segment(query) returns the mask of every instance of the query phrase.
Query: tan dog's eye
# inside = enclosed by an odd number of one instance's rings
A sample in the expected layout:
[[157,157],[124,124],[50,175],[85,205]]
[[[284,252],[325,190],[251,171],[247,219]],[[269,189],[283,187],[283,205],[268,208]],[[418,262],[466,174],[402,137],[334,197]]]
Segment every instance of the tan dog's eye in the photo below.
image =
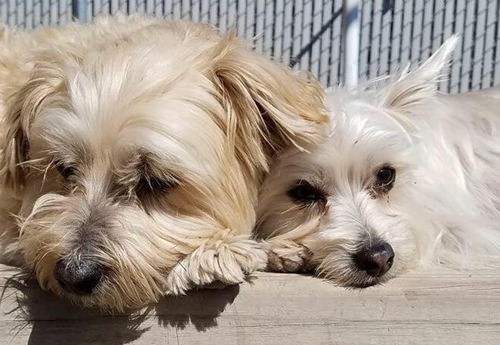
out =
[[305,204],[309,204],[317,202],[326,203],[326,195],[323,191],[316,187],[315,187],[308,182],[303,180],[299,180],[288,190],[287,195],[294,201],[298,203]]
[[76,173],[76,169],[73,167],[66,165],[65,164],[61,162],[57,162],[56,165],[56,167],[61,176],[66,180],[70,179]]
[[389,166],[384,166],[378,170],[376,174],[376,178],[375,187],[384,189],[384,191],[389,191],[392,187],[395,181],[396,173],[395,169]]
[[148,196],[155,195],[167,192],[171,190],[176,184],[176,182],[155,177],[142,177],[139,181],[136,186],[136,195],[140,198],[144,198]]

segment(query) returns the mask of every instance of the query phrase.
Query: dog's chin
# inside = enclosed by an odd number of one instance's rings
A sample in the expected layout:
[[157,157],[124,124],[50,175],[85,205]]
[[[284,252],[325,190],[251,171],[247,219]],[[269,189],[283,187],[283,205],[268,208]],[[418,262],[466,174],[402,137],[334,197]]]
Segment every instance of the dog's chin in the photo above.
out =
[[317,270],[317,275],[330,281],[338,286],[350,289],[363,289],[385,283],[394,276],[393,272],[390,270],[382,276],[376,277],[370,275],[363,271],[361,271],[355,267],[329,267],[327,268],[323,266],[321,270]]
[[386,282],[391,278],[389,274],[379,277],[374,277],[370,276],[364,272],[356,271],[351,273],[339,280],[339,285],[346,288],[355,289],[363,289],[371,287],[382,284]]
[[378,279],[372,279],[374,280],[369,280],[364,282],[356,283],[352,283],[352,285],[345,286],[348,288],[361,289],[362,289],[374,286],[379,284],[382,282]]
[[[150,304],[158,301],[163,295],[158,287],[156,293],[151,291],[151,287],[147,286],[139,286],[139,284],[132,284],[126,285],[121,282],[117,282],[107,277],[102,279],[95,291],[90,294],[84,294],[64,288],[52,277],[37,277],[38,281],[42,288],[51,292],[65,300],[69,301],[75,305],[86,308],[97,309],[109,313],[121,313],[138,310]],[[136,293],[140,291],[141,287],[143,288],[144,294]],[[128,287],[130,290],[124,290]]]

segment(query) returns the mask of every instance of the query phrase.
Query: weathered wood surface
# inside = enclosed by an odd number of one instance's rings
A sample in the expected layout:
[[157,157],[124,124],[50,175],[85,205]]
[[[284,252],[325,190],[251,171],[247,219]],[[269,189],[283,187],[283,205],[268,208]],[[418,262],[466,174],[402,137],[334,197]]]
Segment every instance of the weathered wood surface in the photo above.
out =
[[96,311],[76,308],[39,289],[35,282],[24,283],[11,278],[17,271],[6,266],[0,266],[0,287],[4,290],[0,305],[0,344],[60,345],[93,344],[113,345],[120,344],[204,344],[255,344],[262,345],[285,344],[354,344],[358,345],[419,344],[474,344],[489,345],[500,344],[500,269],[486,269],[464,272],[437,270],[409,273],[384,285],[363,290],[345,290],[309,276],[259,273],[252,282],[222,290],[205,290],[192,293],[188,296],[166,298],[142,317],[122,315],[115,316],[103,315]]

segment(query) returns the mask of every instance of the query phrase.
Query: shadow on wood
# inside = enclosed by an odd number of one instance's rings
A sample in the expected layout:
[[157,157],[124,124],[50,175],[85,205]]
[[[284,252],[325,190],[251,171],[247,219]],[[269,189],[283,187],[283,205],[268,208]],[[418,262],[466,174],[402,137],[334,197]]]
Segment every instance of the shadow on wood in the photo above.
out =
[[[11,310],[6,310],[4,314],[18,321],[10,332],[14,338],[22,330],[27,327],[32,329],[27,343],[31,345],[54,345],[61,344],[68,345],[107,344],[111,345],[126,344],[138,339],[143,333],[149,331],[153,322],[162,327],[171,327],[182,330],[191,324],[198,332],[204,332],[209,328],[217,326],[217,319],[227,306],[232,303],[239,292],[239,286],[231,286],[220,289],[205,289],[192,292],[185,296],[172,296],[164,297],[158,304],[130,314],[123,314],[107,315],[93,309],[84,309],[74,306],[50,293],[40,290],[36,281],[22,276],[17,275],[8,279],[4,285],[2,297],[0,303],[5,302],[12,306]],[[107,325],[103,333],[103,324]],[[2,344],[5,338],[0,338]]]

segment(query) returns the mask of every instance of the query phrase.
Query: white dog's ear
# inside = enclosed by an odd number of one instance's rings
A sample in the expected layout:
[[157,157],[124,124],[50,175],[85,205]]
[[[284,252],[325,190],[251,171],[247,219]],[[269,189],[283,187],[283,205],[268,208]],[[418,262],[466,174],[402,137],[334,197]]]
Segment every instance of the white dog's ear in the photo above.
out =
[[[237,155],[250,163],[247,159],[263,162],[267,155],[292,145],[303,147],[320,140],[326,135],[326,124],[328,120],[324,106],[324,92],[322,87],[315,81],[267,58],[255,53],[245,47],[232,36],[228,36],[216,45],[211,67],[212,79],[218,87],[226,113],[227,132],[230,139],[234,141],[236,148],[241,150]],[[267,152],[262,152],[262,147],[266,148]]]
[[459,40],[459,35],[453,35],[427,60],[416,70],[409,72],[407,67],[395,80],[389,81],[389,85],[383,89],[381,93],[383,107],[392,107],[404,112],[410,111],[413,106],[417,105],[427,98],[432,97],[436,95],[439,82],[446,78],[447,76],[452,54]]
[[7,98],[4,114],[0,114],[2,117],[2,136],[0,139],[0,143],[2,150],[0,158],[0,182],[3,187],[15,192],[19,192],[24,184],[26,168],[23,164],[29,159],[28,155],[29,149],[29,128],[35,115],[44,104],[47,97],[57,91],[63,84],[61,74],[55,69],[48,65],[36,65],[31,72],[31,76],[27,77],[25,73],[19,72],[18,81],[23,80]]

